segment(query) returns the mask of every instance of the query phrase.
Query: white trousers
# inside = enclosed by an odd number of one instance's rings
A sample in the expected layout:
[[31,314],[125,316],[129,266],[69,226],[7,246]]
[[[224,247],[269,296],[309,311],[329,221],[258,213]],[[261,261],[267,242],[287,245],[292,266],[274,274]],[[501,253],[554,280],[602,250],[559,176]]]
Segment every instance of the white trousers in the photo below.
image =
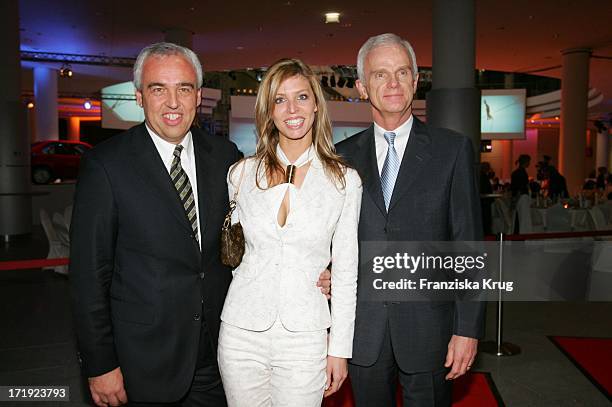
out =
[[259,332],[242,329],[222,322],[220,332],[218,352],[219,367],[229,407],[255,407],[266,406],[317,407],[321,405],[326,379],[327,331],[303,332],[291,332],[284,328],[279,319],[266,331]]

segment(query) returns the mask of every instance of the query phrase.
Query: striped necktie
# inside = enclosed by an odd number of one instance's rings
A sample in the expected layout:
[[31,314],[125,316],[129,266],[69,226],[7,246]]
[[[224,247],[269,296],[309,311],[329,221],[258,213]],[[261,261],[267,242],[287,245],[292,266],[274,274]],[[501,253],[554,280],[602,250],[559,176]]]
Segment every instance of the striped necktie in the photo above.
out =
[[173,153],[174,157],[173,161],[171,165],[170,173],[172,181],[178,193],[188,219],[197,241],[198,238],[198,222],[195,202],[192,188],[188,177],[181,164],[180,156],[184,147],[181,145],[177,145]]
[[388,210],[399,170],[400,166],[399,158],[394,145],[394,141],[396,136],[395,132],[385,132],[384,136],[388,144],[388,149],[381,173],[381,185],[386,208]]

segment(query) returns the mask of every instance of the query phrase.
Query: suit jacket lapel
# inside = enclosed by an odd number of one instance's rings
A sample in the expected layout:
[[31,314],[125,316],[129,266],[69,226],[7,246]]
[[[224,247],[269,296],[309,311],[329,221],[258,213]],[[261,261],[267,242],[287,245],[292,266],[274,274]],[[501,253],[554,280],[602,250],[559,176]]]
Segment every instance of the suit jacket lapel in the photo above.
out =
[[381,212],[386,216],[386,210],[383,197],[380,178],[377,162],[374,135],[374,128],[372,124],[362,135],[358,143],[359,148],[354,157],[353,163],[362,179],[364,189],[371,197],[374,202]]
[[393,192],[389,207],[389,213],[397,203],[409,190],[411,185],[420,175],[419,175],[427,166],[428,161],[431,159],[431,139],[426,127],[421,121],[414,117],[413,125],[410,134],[407,146],[402,159],[399,172]]
[[149,186],[160,198],[167,205],[165,205],[176,218],[179,223],[189,231],[192,230],[179,197],[168,172],[144,124],[144,123],[136,128],[132,151],[134,168],[140,176],[145,184]]

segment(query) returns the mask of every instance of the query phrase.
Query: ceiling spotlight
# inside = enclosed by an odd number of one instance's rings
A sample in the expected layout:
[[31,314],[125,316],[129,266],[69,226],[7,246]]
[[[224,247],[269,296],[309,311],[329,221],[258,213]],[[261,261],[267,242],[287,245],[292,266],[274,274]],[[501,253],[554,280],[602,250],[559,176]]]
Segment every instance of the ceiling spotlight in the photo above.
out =
[[338,23],[340,22],[339,17],[340,19],[340,13],[338,12],[327,12],[329,13],[325,13],[325,22],[326,24],[331,23]]
[[84,109],[86,110],[90,110],[92,108],[92,104],[90,100],[86,100],[83,104]]
[[70,64],[64,63],[60,69],[59,71],[60,77],[65,77],[69,78],[73,76],[73,72],[71,68]]
[[34,107],[34,103],[30,101],[30,102],[27,103],[27,108],[29,109],[33,109]]

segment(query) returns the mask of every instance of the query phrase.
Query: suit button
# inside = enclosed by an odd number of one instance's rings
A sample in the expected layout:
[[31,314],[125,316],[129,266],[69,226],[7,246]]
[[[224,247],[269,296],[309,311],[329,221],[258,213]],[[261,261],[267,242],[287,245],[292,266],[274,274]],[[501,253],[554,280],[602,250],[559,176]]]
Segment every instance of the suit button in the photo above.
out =
[[200,314],[197,313],[193,315],[193,320],[198,321],[199,321],[201,317]]

